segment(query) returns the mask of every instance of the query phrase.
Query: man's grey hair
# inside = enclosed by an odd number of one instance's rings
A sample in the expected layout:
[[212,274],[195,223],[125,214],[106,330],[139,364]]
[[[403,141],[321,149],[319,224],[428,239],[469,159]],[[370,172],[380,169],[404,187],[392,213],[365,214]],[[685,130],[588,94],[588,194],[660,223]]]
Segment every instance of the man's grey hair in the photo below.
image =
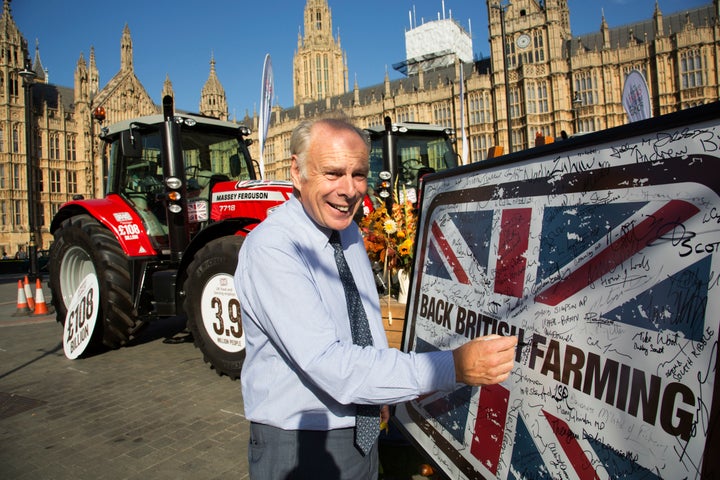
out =
[[351,122],[347,116],[341,113],[337,113],[333,116],[322,117],[312,120],[304,120],[293,130],[290,141],[290,153],[296,156],[299,173],[303,179],[307,179],[307,154],[309,146],[312,127],[319,123],[323,123],[335,129],[342,130],[349,130],[354,132],[362,138],[369,150],[370,140],[368,133],[364,130],[357,127]]

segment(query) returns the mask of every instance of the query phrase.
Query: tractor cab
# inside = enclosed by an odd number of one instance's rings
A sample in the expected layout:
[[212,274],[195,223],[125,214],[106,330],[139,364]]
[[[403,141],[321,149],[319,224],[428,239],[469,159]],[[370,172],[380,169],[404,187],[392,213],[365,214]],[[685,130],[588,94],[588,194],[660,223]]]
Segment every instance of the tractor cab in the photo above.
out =
[[[167,244],[168,225],[166,212],[168,197],[165,182],[168,175],[164,172],[162,131],[163,127],[163,116],[155,115],[119,123],[104,131],[101,137],[110,144],[107,194],[119,194],[142,218],[148,235],[159,248],[163,249]],[[175,117],[181,128],[182,157],[184,166],[183,172],[189,225],[191,235],[203,228],[209,219],[212,186],[219,181],[238,181],[255,179],[256,175],[247,146],[251,140],[244,138],[251,132],[244,126],[229,127],[228,123],[206,118],[196,119],[189,115]]]
[[406,199],[417,204],[420,181],[424,175],[458,166],[458,159],[453,148],[454,130],[436,125],[410,122],[398,123],[391,123],[390,118],[386,117],[384,126],[369,127],[365,129],[371,140],[369,186],[371,193],[387,201],[394,201],[404,202]]

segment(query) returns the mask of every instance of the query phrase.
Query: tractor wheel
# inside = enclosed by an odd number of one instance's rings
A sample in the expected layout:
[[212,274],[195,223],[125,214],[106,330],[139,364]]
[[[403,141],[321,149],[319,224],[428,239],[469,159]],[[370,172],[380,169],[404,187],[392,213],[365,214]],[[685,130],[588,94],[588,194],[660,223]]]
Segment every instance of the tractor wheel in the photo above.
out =
[[87,275],[94,275],[97,282],[99,293],[99,307],[96,325],[88,348],[97,349],[103,345],[110,348],[117,348],[128,342],[140,326],[130,293],[131,289],[130,264],[118,241],[110,231],[89,215],[82,214],[66,219],[54,234],[54,242],[51,247],[49,265],[50,278],[49,283],[52,295],[52,301],[57,313],[57,320],[64,325],[68,308],[76,291]]
[[194,338],[195,346],[201,350],[205,361],[220,375],[227,375],[233,380],[239,378],[245,355],[245,338],[242,326],[240,303],[237,297],[233,279],[238,257],[244,238],[240,236],[231,236],[213,240],[199,250],[188,267],[184,286],[185,296],[184,309],[187,314],[187,325]]

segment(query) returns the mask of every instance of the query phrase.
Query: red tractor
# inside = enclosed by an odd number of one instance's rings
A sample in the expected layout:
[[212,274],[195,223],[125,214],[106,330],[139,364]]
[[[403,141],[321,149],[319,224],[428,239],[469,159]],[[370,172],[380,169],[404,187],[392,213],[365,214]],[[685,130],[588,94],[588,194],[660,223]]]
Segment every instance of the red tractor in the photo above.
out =
[[238,378],[244,357],[244,336],[233,281],[238,252],[246,234],[262,221],[272,209],[288,199],[293,191],[290,182],[258,181],[247,147],[249,131],[246,127],[210,118],[174,113],[171,98],[165,97],[164,114],[123,121],[102,130],[101,137],[109,146],[107,193],[103,199],[78,199],[64,204],[54,217],[50,228],[55,238],[50,250],[49,283],[58,321],[64,324],[65,353],[74,358],[87,349],[117,348],[132,340],[144,326],[154,319],[186,314],[188,328],[206,360],[218,373]]

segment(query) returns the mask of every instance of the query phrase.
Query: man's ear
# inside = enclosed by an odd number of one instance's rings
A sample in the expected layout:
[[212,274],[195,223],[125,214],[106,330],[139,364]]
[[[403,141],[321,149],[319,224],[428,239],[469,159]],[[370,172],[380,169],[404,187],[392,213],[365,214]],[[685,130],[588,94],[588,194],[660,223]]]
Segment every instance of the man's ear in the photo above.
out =
[[291,157],[291,168],[290,172],[291,174],[291,178],[294,188],[299,191],[300,190],[301,178],[300,170],[298,165],[297,156],[294,153]]

